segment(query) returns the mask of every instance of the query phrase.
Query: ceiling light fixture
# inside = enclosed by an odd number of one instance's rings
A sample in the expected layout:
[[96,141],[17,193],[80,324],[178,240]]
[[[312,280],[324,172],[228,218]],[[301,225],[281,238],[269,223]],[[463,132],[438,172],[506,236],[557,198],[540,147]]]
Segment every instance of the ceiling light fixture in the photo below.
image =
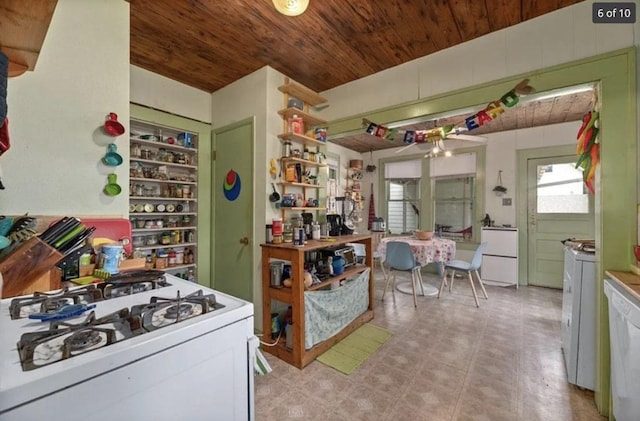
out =
[[296,16],[300,15],[306,11],[309,1],[310,0],[273,0],[273,3],[277,11],[282,14],[288,16]]

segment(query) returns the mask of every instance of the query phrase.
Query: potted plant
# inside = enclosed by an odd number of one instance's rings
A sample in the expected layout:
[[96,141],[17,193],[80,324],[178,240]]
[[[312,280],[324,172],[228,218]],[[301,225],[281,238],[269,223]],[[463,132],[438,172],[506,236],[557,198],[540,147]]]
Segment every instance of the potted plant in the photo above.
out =
[[501,196],[507,192],[507,188],[502,185],[502,181],[501,176],[502,170],[499,170],[497,180],[497,184],[493,189],[494,193],[495,191],[496,196]]
[[498,185],[494,187],[493,190],[497,196],[501,196],[507,192],[507,188],[501,185]]

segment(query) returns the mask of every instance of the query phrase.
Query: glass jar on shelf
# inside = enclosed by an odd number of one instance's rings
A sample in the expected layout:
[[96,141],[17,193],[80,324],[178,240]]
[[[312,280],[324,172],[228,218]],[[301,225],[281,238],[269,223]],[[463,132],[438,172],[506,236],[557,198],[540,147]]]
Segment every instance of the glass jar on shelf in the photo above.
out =
[[155,268],[158,269],[163,269],[167,268],[168,264],[168,254],[167,252],[163,250],[159,250],[156,254],[155,264]]
[[141,147],[140,145],[136,143],[132,143],[130,146],[130,153],[132,158],[140,158],[141,156]]
[[144,255],[141,249],[139,248],[135,248],[133,252],[133,256],[131,256],[135,259],[144,258]]
[[152,246],[158,244],[158,236],[156,235],[150,235],[145,237],[145,244],[148,246]]
[[171,236],[170,232],[166,231],[168,232],[163,232],[160,239],[160,243],[163,245],[167,245],[171,244]]
[[157,157],[156,157],[158,161],[161,161],[165,162],[167,159],[167,152],[165,148],[159,148],[157,155]]

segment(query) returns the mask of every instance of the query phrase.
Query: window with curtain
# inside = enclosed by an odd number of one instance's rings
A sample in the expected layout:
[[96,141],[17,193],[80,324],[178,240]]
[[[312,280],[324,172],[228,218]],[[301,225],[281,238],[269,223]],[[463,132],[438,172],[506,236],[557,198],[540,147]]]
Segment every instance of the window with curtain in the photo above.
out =
[[420,179],[422,175],[422,160],[409,160],[405,161],[393,162],[385,164],[385,175],[387,198],[387,213],[386,218],[387,224],[387,229],[390,234],[408,234],[419,228],[420,204]]
[[451,176],[436,178],[434,183],[435,187],[434,195],[435,209],[435,230],[443,237],[453,239],[457,241],[469,240],[473,235],[473,225],[475,186],[475,176]]
[[411,233],[418,228],[419,216],[419,179],[392,179],[387,181],[388,201],[388,206],[387,229],[390,234],[406,234]]
[[475,153],[466,153],[449,157],[434,158],[431,163],[430,172],[433,184],[434,218],[434,229],[440,236],[458,241],[470,241],[474,233],[474,225],[478,225],[474,222],[476,191],[476,158]]

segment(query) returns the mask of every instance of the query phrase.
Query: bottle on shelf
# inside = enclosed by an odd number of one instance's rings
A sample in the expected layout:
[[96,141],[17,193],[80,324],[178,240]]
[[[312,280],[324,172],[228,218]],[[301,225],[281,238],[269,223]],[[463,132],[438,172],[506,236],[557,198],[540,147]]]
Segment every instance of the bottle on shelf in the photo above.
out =
[[177,265],[176,260],[176,253],[173,249],[169,249],[168,254],[167,266],[170,267],[176,266]]

